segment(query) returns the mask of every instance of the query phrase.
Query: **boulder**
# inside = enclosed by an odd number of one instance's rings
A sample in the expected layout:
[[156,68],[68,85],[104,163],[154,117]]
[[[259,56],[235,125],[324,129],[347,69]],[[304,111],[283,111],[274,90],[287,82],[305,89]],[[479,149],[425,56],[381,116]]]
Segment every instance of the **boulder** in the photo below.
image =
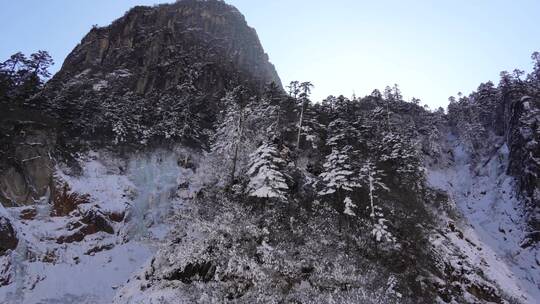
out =
[[18,239],[15,231],[11,222],[7,217],[0,214],[0,255],[4,255],[8,250],[13,250],[17,247],[18,243]]

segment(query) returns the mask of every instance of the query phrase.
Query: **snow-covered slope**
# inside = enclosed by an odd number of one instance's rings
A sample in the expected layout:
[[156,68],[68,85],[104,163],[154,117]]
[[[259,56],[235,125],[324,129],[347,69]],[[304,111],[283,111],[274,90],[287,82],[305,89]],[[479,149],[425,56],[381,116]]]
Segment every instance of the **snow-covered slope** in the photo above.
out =
[[495,152],[486,159],[479,161],[472,161],[471,156],[457,138],[450,133],[443,144],[448,150],[452,151],[453,159],[447,167],[433,167],[428,169],[428,182],[434,187],[448,192],[451,201],[459,212],[462,220],[457,225],[462,235],[454,234],[449,236],[454,243],[467,257],[472,264],[479,267],[487,278],[492,280],[496,283],[509,295],[525,303],[537,303],[540,298],[540,251],[536,247],[524,248],[520,246],[525,236],[526,222],[521,212],[522,208],[516,194],[515,179],[505,174],[508,163],[508,149],[506,145],[496,146]]
[[[172,152],[158,152],[131,156],[126,161],[103,153],[93,153],[81,157],[82,174],[74,177],[67,168],[57,168],[57,179],[67,181],[73,192],[90,195],[90,203],[81,205],[68,216],[51,217],[49,205],[38,205],[33,208],[9,208],[9,215],[14,221],[19,241],[18,247],[8,255],[0,258],[0,275],[9,278],[10,284],[0,288],[0,299],[4,299],[5,303],[110,303],[119,287],[153,255],[159,242],[166,234],[169,226],[165,215],[173,208],[181,206],[181,200],[176,196],[179,178],[186,178],[192,171],[178,167],[176,154]],[[77,238],[78,226],[87,214],[95,214],[108,218],[102,227],[87,229],[81,239]],[[112,225],[113,231],[109,231],[108,225]]]

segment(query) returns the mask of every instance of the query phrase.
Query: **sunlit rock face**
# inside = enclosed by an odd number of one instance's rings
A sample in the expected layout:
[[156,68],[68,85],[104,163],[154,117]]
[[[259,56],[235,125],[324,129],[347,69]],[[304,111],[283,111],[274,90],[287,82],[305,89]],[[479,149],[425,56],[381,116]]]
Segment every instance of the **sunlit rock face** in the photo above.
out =
[[[181,1],[177,3],[152,7],[135,7],[111,25],[103,28],[93,28],[67,58],[61,70],[51,82],[50,87],[54,92],[58,86],[63,86],[75,77],[95,80],[92,85],[95,90],[116,91],[129,91],[144,94],[156,91],[174,90],[188,78],[192,77],[196,78],[195,85],[210,96],[221,91],[231,82],[248,82],[258,85],[273,82],[281,84],[273,65],[268,60],[254,29],[248,26],[243,16],[233,7],[218,1]],[[117,82],[123,86],[112,85]]]
[[[262,92],[267,84],[274,83],[279,90],[283,87],[274,67],[262,47],[255,30],[249,26],[237,9],[220,1],[197,1],[190,0],[152,7],[135,7],[107,27],[95,27],[87,34],[66,59],[61,69],[47,84],[43,91],[30,102],[37,108],[58,119],[59,125],[58,132],[62,142],[80,144],[81,140],[107,144],[114,141],[141,144],[176,141],[198,147],[208,138],[195,138],[180,131],[157,125],[177,117],[202,133],[208,134],[208,129],[212,129],[217,115],[221,109],[219,103],[226,93],[241,85],[251,92]],[[196,119],[197,128],[186,117]]]

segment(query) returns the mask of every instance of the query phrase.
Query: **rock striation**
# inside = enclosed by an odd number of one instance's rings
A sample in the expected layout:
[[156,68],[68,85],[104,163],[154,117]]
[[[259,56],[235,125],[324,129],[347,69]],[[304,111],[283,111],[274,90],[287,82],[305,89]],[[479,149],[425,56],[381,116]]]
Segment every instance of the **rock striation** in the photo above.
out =
[[267,85],[274,83],[278,89],[282,89],[281,80],[262,47],[255,30],[249,26],[241,13],[235,8],[221,1],[212,0],[206,1],[187,0],[151,7],[138,6],[127,12],[124,16],[105,27],[94,27],[82,40],[68,56],[59,72],[49,81],[44,89],[29,103],[59,120],[59,142],[66,143],[65,147],[90,141],[108,146],[111,142],[144,145],[151,143],[176,142],[202,147],[220,109],[219,102],[226,94],[240,85],[255,93],[261,93]]
[[[188,78],[195,77],[195,86],[211,95],[221,92],[231,81],[242,82],[253,82],[259,85],[274,82],[281,86],[279,76],[265,53],[255,30],[247,25],[245,18],[237,9],[221,1],[202,1],[190,0],[152,7],[135,7],[109,26],[100,28],[96,27],[92,29],[66,59],[61,70],[50,82],[47,91],[55,93],[60,87],[72,84],[73,79],[87,79],[96,91],[130,91],[139,94],[176,89],[178,85],[185,83]],[[114,85],[115,81],[123,86]]]

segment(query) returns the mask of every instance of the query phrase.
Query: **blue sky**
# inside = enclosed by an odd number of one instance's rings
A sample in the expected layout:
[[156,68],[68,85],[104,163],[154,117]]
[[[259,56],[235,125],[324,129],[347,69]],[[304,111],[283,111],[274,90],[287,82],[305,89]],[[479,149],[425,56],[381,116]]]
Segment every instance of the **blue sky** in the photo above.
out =
[[[499,71],[519,68],[529,71],[531,66],[530,53],[540,49],[540,28],[539,24],[540,0],[455,0],[451,1],[423,0],[380,0],[376,1],[348,0],[230,0],[226,2],[238,7],[245,16],[250,26],[255,27],[266,50],[285,84],[291,80],[312,81],[315,85],[313,100],[319,100],[331,94],[351,96],[355,92],[359,97],[368,94],[375,88],[383,89],[385,85],[399,84],[405,97],[416,97],[432,107],[446,106],[448,97],[460,91],[468,93],[484,81],[491,80],[498,82]],[[147,5],[172,1],[148,0],[5,0],[0,5],[0,61],[17,51],[30,53],[39,49],[48,50],[56,61],[55,72],[67,55],[94,24],[107,25],[134,5]]]

